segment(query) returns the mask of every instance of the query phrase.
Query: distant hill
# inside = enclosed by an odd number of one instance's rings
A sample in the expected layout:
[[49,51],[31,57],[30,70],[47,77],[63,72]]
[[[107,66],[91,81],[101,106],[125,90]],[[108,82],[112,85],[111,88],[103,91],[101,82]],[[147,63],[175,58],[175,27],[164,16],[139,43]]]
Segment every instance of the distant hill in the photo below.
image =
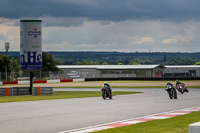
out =
[[[194,60],[200,60],[200,52],[193,53],[189,53],[171,52],[173,53],[167,52],[150,52],[152,53],[146,52],[103,52],[83,51],[75,51],[71,52],[59,51],[46,51],[47,54],[50,54],[54,56],[54,58],[62,60],[64,63],[65,64],[69,65],[73,65],[77,63],[79,61],[85,60],[87,61],[91,60],[92,61],[99,61],[101,65],[103,62],[107,62],[110,64],[115,64],[119,62],[126,64],[127,64],[132,60],[137,58],[143,60],[154,60],[158,62],[164,62],[171,59],[176,58],[190,58]],[[9,58],[15,58],[19,61],[20,52],[18,51],[9,51],[8,54]],[[0,51],[0,54],[6,55],[5,51]]]

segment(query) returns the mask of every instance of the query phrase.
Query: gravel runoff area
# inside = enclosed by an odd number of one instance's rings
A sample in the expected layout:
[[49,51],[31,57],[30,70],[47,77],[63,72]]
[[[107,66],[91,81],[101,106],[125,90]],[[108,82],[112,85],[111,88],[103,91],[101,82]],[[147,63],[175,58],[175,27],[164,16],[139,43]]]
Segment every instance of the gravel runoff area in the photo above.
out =
[[[102,82],[98,81],[99,82],[74,82],[60,83],[38,84],[33,84],[34,87],[39,87],[37,86],[44,87],[68,87],[72,86],[70,87],[79,86],[102,86],[104,82],[103,80]],[[135,81],[131,82],[132,81],[127,82],[123,81],[119,82],[115,81],[115,82],[110,81],[110,83],[108,80],[108,83],[112,86],[165,86],[166,84],[166,80],[165,82],[159,81],[158,82],[154,81],[137,81],[139,82]],[[198,81],[187,81],[183,83],[187,84],[185,85],[188,86],[200,86],[200,82]],[[29,86],[29,84],[25,85],[14,85],[16,87],[23,86]],[[12,85],[7,85],[7,87],[12,86],[14,86]],[[175,85],[175,82],[171,82],[171,83]]]

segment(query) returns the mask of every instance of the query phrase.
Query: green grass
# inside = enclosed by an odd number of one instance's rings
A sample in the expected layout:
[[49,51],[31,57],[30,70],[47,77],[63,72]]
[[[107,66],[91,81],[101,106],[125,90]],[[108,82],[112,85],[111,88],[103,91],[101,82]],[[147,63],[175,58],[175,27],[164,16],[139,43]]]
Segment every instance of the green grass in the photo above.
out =
[[[112,88],[165,88],[165,86],[112,86]],[[63,86],[59,87],[52,87],[55,88],[81,88],[79,89],[83,88],[81,89],[88,88],[100,88],[103,86]],[[200,88],[200,86],[187,86],[187,88]]]
[[97,133],[188,133],[188,125],[193,123],[198,122],[200,121],[200,111],[196,112],[195,112],[188,114],[175,117],[161,120],[156,120],[140,123],[127,126],[119,127],[111,129],[103,130],[94,132]]
[[[46,100],[59,99],[77,98],[92,97],[101,97],[101,91],[71,91],[54,91],[54,94],[53,95],[39,96],[23,95],[25,96],[0,96],[0,103],[8,102],[12,102],[29,101]],[[139,92],[113,92],[113,96],[118,95],[134,94],[141,93]]]

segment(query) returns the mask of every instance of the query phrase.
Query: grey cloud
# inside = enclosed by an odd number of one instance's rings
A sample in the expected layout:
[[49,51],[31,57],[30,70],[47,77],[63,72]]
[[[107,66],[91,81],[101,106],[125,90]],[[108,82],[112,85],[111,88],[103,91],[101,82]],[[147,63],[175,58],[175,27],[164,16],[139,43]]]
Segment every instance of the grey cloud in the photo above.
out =
[[176,21],[192,19],[200,19],[200,7],[199,9],[200,4],[200,0],[122,0],[64,0],[23,0],[1,0],[0,11],[0,17],[9,18],[24,18],[22,17],[37,18],[42,16],[61,17],[76,17],[87,18],[90,20],[103,20],[120,21],[130,19],[135,20],[139,20],[144,21],[142,20],[156,19],[170,21]]

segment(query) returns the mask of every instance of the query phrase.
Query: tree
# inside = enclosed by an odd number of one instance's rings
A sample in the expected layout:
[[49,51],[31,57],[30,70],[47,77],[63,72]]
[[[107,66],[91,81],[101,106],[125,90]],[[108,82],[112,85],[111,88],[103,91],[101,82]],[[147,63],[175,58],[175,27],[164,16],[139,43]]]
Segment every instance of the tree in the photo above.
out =
[[116,65],[125,65],[123,63],[119,63]]
[[103,65],[109,65],[109,63],[105,62],[103,63],[101,64]]
[[77,62],[77,65],[99,65],[99,62],[98,61],[92,62],[94,61],[89,61],[83,60],[80,62],[81,61]]
[[193,65],[200,65],[200,62],[197,62]]
[[13,58],[10,60],[10,65],[9,65],[11,70],[11,74],[10,76],[11,80],[14,80],[12,81],[16,80],[16,78],[22,74],[22,70],[21,72],[20,67],[17,63],[17,60]]
[[144,61],[140,59],[135,59],[131,62],[134,62],[140,64],[144,64]]
[[56,60],[52,55],[45,53],[47,52],[42,52],[42,66],[43,64],[42,68],[43,66],[42,71],[61,71],[61,69],[60,69],[56,66],[58,61],[57,62],[57,58]]
[[7,70],[9,73],[10,69],[9,65],[10,63],[10,59],[5,55],[0,55],[0,72],[5,72],[5,69],[7,65]]
[[140,64],[135,62],[131,62],[127,65],[140,65]]
[[166,65],[190,65],[195,63],[196,61],[194,59],[188,58],[182,58],[178,57],[176,58],[175,58],[168,60],[163,64]]
[[0,72],[2,72],[1,77],[1,79],[0,80],[5,79],[6,79],[6,73],[5,72],[7,67],[7,72],[10,72],[10,68],[9,63],[10,65],[10,59],[5,55],[0,55]]
[[153,64],[155,64],[155,61],[153,60],[144,60],[144,64],[148,65]]

